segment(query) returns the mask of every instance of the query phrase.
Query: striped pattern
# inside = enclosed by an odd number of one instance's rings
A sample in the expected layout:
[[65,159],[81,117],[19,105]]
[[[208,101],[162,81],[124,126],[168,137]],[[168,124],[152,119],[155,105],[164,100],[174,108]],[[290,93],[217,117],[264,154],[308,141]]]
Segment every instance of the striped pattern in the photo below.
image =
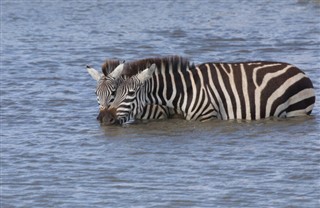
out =
[[113,101],[115,96],[116,90],[119,82],[120,83],[122,80],[122,78],[117,79],[117,80],[109,76],[103,76],[98,80],[96,90],[97,101],[99,105],[100,110],[103,110],[108,108]]
[[306,115],[311,114],[315,100],[315,94],[312,83],[308,77],[300,70],[296,67],[287,63],[273,62],[217,63],[206,63],[196,66],[190,65],[188,61],[178,57],[174,57],[169,59],[156,62],[157,69],[150,77],[139,74],[128,79],[119,86],[114,103],[109,107],[113,110],[109,111],[119,123],[124,123],[131,117],[140,112],[141,107],[152,104],[166,106],[183,115],[186,120],[199,120],[203,121],[213,118],[217,118],[225,120],[232,119],[239,119],[256,120],[273,116],[278,117],[288,117]]
[[[100,74],[97,80],[96,95],[100,110],[97,118],[100,122],[104,122],[109,123],[110,121],[110,117],[106,116],[106,111],[109,107],[112,102],[113,102],[118,85],[123,81],[125,77],[129,77],[131,73],[137,73],[140,67],[133,69],[137,71],[133,71],[132,69],[126,69],[122,76],[116,78],[112,76],[112,73],[115,69],[120,63],[120,60],[115,60],[107,59],[102,66],[102,70],[103,74]],[[174,113],[167,108],[168,107],[157,105],[147,105],[143,108],[142,108],[140,113],[134,116],[135,119],[162,119],[170,117]],[[92,70],[96,70],[92,68],[88,66]]]
[[[97,78],[97,83],[96,90],[95,92],[97,97],[97,101],[99,105],[100,110],[102,110],[107,109],[110,105],[110,104],[114,99],[116,90],[118,85],[123,79],[122,77],[114,77],[113,78],[112,73],[116,68],[118,66],[121,64],[119,60],[108,59],[103,63],[102,68],[102,70],[103,74],[99,74],[101,75]],[[95,70],[93,69],[91,68],[91,70]]]
[[[225,63],[200,65],[198,69],[202,71],[202,76],[208,76],[209,84],[207,88],[212,96],[217,109],[219,109],[218,114],[221,119],[239,119],[256,120],[272,116],[279,117],[289,117],[310,114],[312,110],[315,100],[315,94],[312,83],[308,77],[295,66],[285,63],[259,62],[250,62],[246,63],[237,63],[229,64]],[[299,96],[299,94],[304,96]]]

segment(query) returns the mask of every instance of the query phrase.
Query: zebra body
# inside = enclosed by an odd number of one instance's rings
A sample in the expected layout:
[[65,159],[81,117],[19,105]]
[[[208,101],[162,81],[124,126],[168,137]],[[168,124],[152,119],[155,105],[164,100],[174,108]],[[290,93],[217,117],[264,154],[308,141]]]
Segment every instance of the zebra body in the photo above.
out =
[[[109,121],[110,117],[104,116],[106,115],[106,111],[114,99],[117,87],[124,79],[127,75],[122,76],[123,70],[123,64],[121,64],[119,60],[106,60],[102,67],[102,72],[104,73],[100,73],[92,67],[87,66],[87,71],[97,82],[96,90],[97,100],[100,109],[99,114],[97,118],[100,122],[104,122],[107,118],[107,124]],[[146,105],[142,112],[136,115],[134,119],[164,119],[169,117],[174,113],[168,108],[164,106],[156,105]],[[133,73],[129,71],[127,73]]]
[[237,119],[256,120],[273,116],[278,117],[288,117],[306,115],[311,114],[315,100],[315,94],[312,83],[308,77],[300,70],[296,67],[287,63],[273,62],[254,62],[232,63],[205,63],[197,66],[191,65],[187,61],[181,59],[172,59],[167,62],[162,62],[161,66],[155,65],[130,78],[125,80],[118,88],[114,102],[111,104],[109,113],[120,123],[124,123],[130,118],[138,114],[145,105],[155,104],[169,107],[180,113],[187,120],[199,120],[203,121],[213,118],[217,118],[225,120],[232,119]]

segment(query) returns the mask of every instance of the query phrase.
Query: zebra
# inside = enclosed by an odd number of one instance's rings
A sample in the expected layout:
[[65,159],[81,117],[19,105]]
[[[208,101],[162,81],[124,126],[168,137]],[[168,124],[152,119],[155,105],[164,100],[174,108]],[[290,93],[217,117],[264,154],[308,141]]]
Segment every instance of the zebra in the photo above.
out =
[[[100,73],[95,69],[90,66],[87,66],[87,70],[93,79],[97,81],[97,84],[95,93],[97,97],[97,101],[99,105],[99,114],[96,119],[103,123],[109,123],[108,119],[111,119],[106,115],[106,111],[112,102],[113,102],[118,85],[123,81],[125,77],[129,77],[138,72],[139,68],[139,64],[134,67],[134,73],[132,67],[124,72],[123,70],[124,64],[120,60],[112,59],[107,59],[102,66],[102,73]],[[139,115],[135,116],[135,119],[162,119],[169,118],[174,115],[174,112],[170,109],[164,106],[156,105],[147,105],[142,111]],[[148,61],[154,61],[150,58],[145,60]]]
[[[106,114],[113,118],[111,124],[121,124],[125,123],[141,111],[145,105],[162,105],[173,109],[178,112],[187,120],[193,120],[206,121],[215,118],[225,120],[234,119],[257,120],[270,117],[292,117],[296,116],[309,115],[312,111],[315,101],[315,92],[311,80],[298,68],[288,63],[260,61],[231,63],[214,63],[208,62],[196,66],[189,63],[188,60],[176,57],[169,59],[160,67],[154,64],[137,74],[123,81],[118,87],[114,101],[110,106]],[[169,67],[163,67],[164,64]]]

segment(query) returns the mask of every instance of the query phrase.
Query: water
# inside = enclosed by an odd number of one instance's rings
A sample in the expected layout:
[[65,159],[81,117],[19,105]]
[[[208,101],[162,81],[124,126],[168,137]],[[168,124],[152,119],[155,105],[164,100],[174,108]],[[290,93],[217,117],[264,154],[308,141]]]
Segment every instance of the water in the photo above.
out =
[[86,72],[85,65],[90,64],[96,68],[100,67],[105,58],[119,58],[129,60],[160,55],[178,54],[189,58],[196,63],[211,61],[226,61],[270,60],[289,62],[304,70],[312,80],[319,100],[320,38],[320,2],[311,0],[273,1],[143,1],[130,2],[86,1],[31,1],[3,0],[1,6],[1,190],[0,207],[207,207],[320,207],[320,164],[319,137],[320,110],[318,100],[311,117],[282,120],[272,119],[257,121],[222,121],[216,120],[204,123],[192,122],[177,119],[141,123],[124,127],[103,127],[95,119],[99,109],[94,94],[95,82]]

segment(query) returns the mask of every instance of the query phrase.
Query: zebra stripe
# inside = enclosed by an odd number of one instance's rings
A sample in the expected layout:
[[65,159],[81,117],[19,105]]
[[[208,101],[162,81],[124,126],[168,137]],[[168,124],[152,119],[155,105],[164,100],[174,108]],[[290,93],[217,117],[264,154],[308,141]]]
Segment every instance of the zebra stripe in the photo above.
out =
[[208,72],[209,78],[208,76],[209,82],[208,90],[210,91],[209,93],[214,99],[211,100],[214,101],[213,104],[215,107],[215,109],[220,109],[220,110],[216,112],[219,112],[219,118],[226,120],[224,119],[228,119],[223,115],[227,115],[223,103],[223,99],[225,98],[221,98],[219,93],[218,92],[216,87],[209,87],[211,86],[215,86],[214,84],[214,80],[212,79],[211,68],[209,64],[206,64],[206,67]]
[[[113,116],[117,119],[123,121],[128,120],[118,113],[118,109],[134,114],[139,112],[139,106],[144,106],[145,104],[162,105],[172,108],[177,112],[181,113],[187,120],[207,120],[216,117],[224,120],[233,119],[239,119],[256,120],[272,116],[279,117],[286,117],[306,115],[311,114],[315,100],[315,94],[311,80],[300,70],[296,67],[287,63],[275,62],[254,62],[232,63],[206,63],[196,66],[190,65],[188,61],[178,57],[166,60],[161,60],[161,64],[158,63],[147,69],[120,85],[122,96],[116,95],[117,104],[111,105],[112,111],[117,113]],[[128,91],[135,91],[136,96],[131,97],[127,96]],[[135,105],[129,105],[130,102]]]
[[[242,85],[243,83],[242,90],[242,94],[243,98],[241,108],[245,110],[243,114],[242,112],[242,117],[240,118],[243,118],[245,114],[245,118],[247,120],[249,120],[251,119],[250,105],[245,104],[250,102],[248,90],[248,81],[247,74],[245,72],[244,64],[240,64],[241,69]],[[239,99],[241,99],[241,95],[239,93]],[[240,87],[241,89],[241,84]]]
[[[96,91],[95,92],[97,97],[97,101],[99,105],[99,109],[100,111],[97,119],[103,122],[103,119],[105,119],[106,111],[113,101],[115,96],[116,90],[119,84],[123,82],[125,77],[129,76],[120,76],[123,69],[117,69],[121,64],[119,60],[111,60],[107,59],[102,66],[102,74],[93,68],[87,65],[87,70],[90,75],[97,81]],[[148,105],[142,110],[143,111],[134,117],[137,119],[162,119],[167,118],[175,113],[167,108],[168,107],[157,105]]]

